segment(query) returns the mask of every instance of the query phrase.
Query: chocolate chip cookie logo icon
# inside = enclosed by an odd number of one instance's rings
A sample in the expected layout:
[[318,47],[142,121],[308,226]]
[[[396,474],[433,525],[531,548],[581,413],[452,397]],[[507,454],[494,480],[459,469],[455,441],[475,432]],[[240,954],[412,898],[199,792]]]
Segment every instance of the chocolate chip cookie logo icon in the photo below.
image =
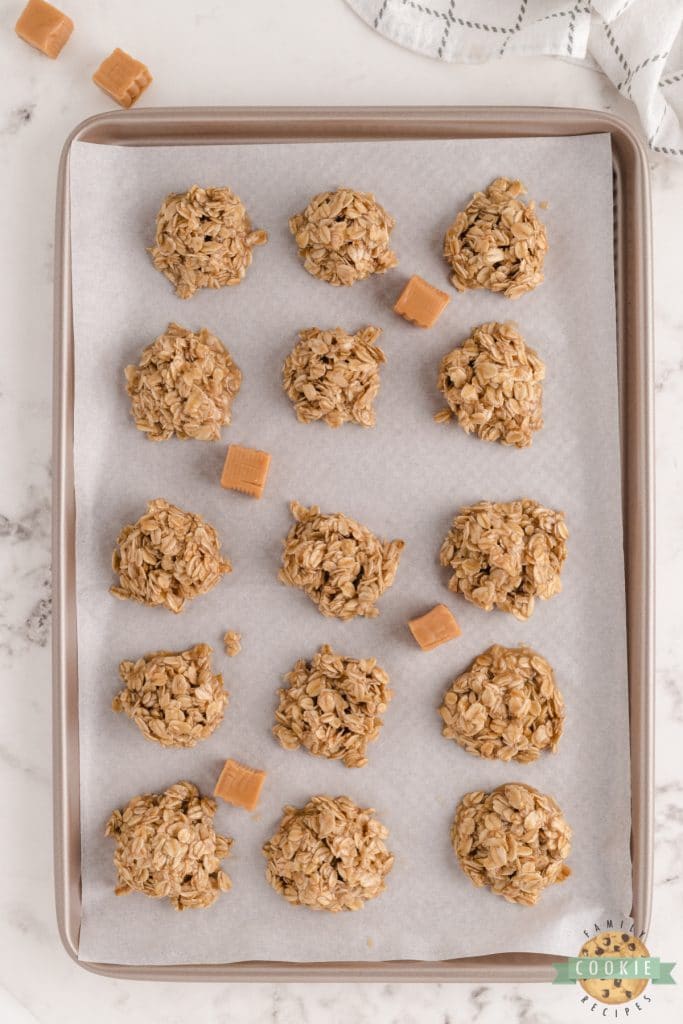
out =
[[619,1008],[623,1007],[624,1018],[630,1014],[632,1003],[639,1012],[654,1000],[646,990],[650,984],[675,984],[672,974],[675,963],[664,963],[657,957],[652,957],[642,938],[632,933],[631,920],[620,920],[616,928],[614,919],[607,919],[604,928],[598,925],[584,932],[587,937],[580,949],[578,957],[570,957],[565,962],[552,964],[557,974],[552,984],[578,984],[583,992],[579,1001],[594,1012],[597,1002],[613,1007],[610,1017],[619,1018]]

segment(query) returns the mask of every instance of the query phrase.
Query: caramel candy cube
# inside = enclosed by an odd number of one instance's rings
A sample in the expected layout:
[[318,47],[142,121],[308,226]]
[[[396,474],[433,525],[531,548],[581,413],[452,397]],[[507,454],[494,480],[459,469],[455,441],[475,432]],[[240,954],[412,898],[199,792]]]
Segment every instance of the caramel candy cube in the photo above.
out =
[[394,311],[418,326],[428,328],[434,325],[450,301],[450,296],[431,285],[419,276],[412,276],[407,283],[394,307]]
[[256,808],[266,776],[266,772],[248,767],[232,759],[226,760],[214,790],[214,795],[233,805],[251,811]]
[[125,108],[131,107],[152,81],[152,77],[147,67],[142,63],[117,47],[108,58],[104,60],[93,76],[92,81],[106,92],[121,106]]
[[409,629],[422,650],[429,651],[461,635],[461,631],[457,622],[449,609],[444,604],[438,604],[425,615],[409,621]]
[[221,477],[221,484],[224,488],[236,490],[260,499],[263,494],[271,460],[270,453],[233,444],[229,445]]
[[44,0],[29,0],[15,25],[15,31],[23,40],[52,59],[57,57],[68,40],[74,28],[74,23],[68,16]]

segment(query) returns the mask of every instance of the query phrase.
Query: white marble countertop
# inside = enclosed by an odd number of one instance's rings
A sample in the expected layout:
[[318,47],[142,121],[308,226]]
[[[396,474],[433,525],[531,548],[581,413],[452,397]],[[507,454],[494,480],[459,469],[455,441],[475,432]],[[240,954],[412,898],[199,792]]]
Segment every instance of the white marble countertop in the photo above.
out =
[[[159,985],[115,981],[90,975],[71,962],[60,946],[55,924],[52,885],[50,757],[50,406],[54,192],[58,158],[65,136],[82,119],[112,106],[90,82],[90,75],[105,54],[118,45],[149,63],[156,80],[143,98],[144,105],[541,104],[611,110],[636,123],[632,109],[599,73],[553,59],[514,59],[483,66],[446,66],[400,49],[371,32],[340,0],[234,0],[225,4],[204,0],[182,5],[178,0],[70,0],[63,3],[76,22],[76,32],[56,63],[25,46],[12,31],[22,0],[0,0],[0,192],[3,212],[0,306],[4,326],[0,355],[0,667],[4,705],[0,721],[2,874],[5,879],[0,900],[0,1019],[7,1024],[35,1021],[57,1024],[201,1020],[221,1022],[393,1022],[397,1024],[580,1021],[586,1013],[573,990],[529,985],[252,985]],[[683,700],[679,578],[683,577],[683,477],[679,450],[683,433],[683,296],[680,249],[683,232],[683,163],[652,157],[655,268],[658,584],[655,898],[649,949],[667,960],[681,959],[683,796],[680,754]],[[644,1017],[664,1023],[682,1017],[681,986],[657,989]]]

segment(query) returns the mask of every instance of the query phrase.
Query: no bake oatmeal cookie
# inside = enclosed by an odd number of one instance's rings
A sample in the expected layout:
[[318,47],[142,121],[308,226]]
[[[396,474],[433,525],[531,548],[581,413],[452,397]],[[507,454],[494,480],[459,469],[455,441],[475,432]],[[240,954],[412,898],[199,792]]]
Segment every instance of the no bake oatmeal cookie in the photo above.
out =
[[187,512],[161,498],[149,502],[146,513],[135,523],[126,525],[120,532],[112,558],[112,568],[119,577],[119,584],[109,589],[114,596],[152,606],[163,605],[175,613],[181,612],[186,601],[212,590],[223,575],[232,572],[231,562],[220,555],[221,544],[216,530],[198,514]]
[[389,831],[376,819],[372,808],[361,808],[346,796],[331,797],[322,795],[312,797],[303,808],[287,806],[277,831],[262,849],[267,861],[266,877],[271,886],[290,903],[331,912],[360,910],[365,902],[381,894],[386,888],[385,882],[394,860],[385,843]]
[[376,419],[373,403],[380,387],[380,365],[385,362],[384,352],[375,343],[381,333],[381,328],[369,326],[351,335],[339,327],[329,330],[314,328],[303,330],[299,333],[299,340],[285,361],[283,369],[283,385],[285,392],[294,405],[297,419],[304,424],[321,419],[334,429],[347,422],[353,422],[365,427],[374,426]]
[[378,203],[373,195],[346,188],[317,194],[302,212],[290,218],[288,227],[294,236],[303,265],[310,274],[335,286],[349,286],[375,273],[381,273],[397,264],[397,257],[390,247],[390,234],[395,224],[394,218]]
[[543,426],[542,409],[542,383],[545,377],[545,365],[535,351],[527,345],[514,324],[492,322],[475,327],[464,344],[452,350],[441,361],[437,387],[444,395],[449,409],[436,415],[438,421],[447,421],[453,413],[463,429],[483,439],[521,448],[531,445],[534,433]]
[[194,184],[187,192],[170,194],[165,199],[157,215],[155,243],[149,250],[154,266],[168,278],[180,299],[190,298],[199,288],[217,288],[236,285],[242,281],[251,262],[253,248],[265,243],[268,237],[266,231],[253,229],[245,208],[239,197],[228,187],[201,187]]
[[484,288],[514,299],[533,289],[543,281],[543,267],[548,245],[545,226],[538,218],[533,200],[525,204],[519,197],[527,191],[521,182],[501,177],[493,181],[485,192],[476,192],[464,211],[459,212],[444,239],[444,256],[453,271],[451,280],[457,291]]
[[529,906],[536,903],[545,889],[554,883],[564,881],[572,872],[565,862],[570,853],[572,832],[555,799],[519,782],[499,786],[490,793],[476,791],[465,794],[458,806],[451,830],[452,846],[463,870],[476,887],[488,886],[494,894],[503,896],[507,901]]
[[533,612],[536,598],[547,599],[561,591],[561,570],[567,555],[568,532],[563,513],[543,506],[527,498],[505,503],[483,501],[459,510],[441,547],[440,562],[454,571],[447,586],[454,592],[461,593],[466,599],[487,611],[497,608],[509,612],[518,619],[528,619]]
[[145,737],[167,747],[193,747],[199,741],[208,737],[222,721],[228,702],[228,694],[223,687],[222,675],[212,673],[211,659],[212,648],[205,644],[197,644],[191,649],[175,652],[161,651],[145,655],[135,661],[121,661],[118,670],[125,687],[113,699],[112,707],[115,712],[124,712],[137,726]]
[[114,863],[118,873],[117,895],[138,892],[153,898],[167,898],[176,910],[209,907],[224,892],[231,888],[231,879],[221,868],[220,862],[229,855],[233,839],[215,833],[213,822],[216,806],[214,799],[200,795],[196,785],[182,780],[161,793],[136,796],[121,810],[114,811],[107,824],[105,835],[116,840]]
[[358,616],[372,618],[380,614],[375,603],[393,583],[404,544],[403,540],[383,541],[364,526],[341,513],[321,514],[317,506],[305,507],[293,501],[290,507],[296,521],[285,539],[283,557],[279,578],[284,584],[300,588],[325,616],[347,620]]
[[556,751],[562,733],[564,720],[564,702],[555,681],[554,672],[547,660],[527,646],[510,648],[495,644],[475,658],[467,670],[457,677],[446,692],[439,713],[443,721],[443,736],[454,740],[468,752],[482,757],[526,763],[535,761],[543,750]]
[[367,745],[378,737],[382,726],[382,717],[392,696],[387,673],[379,666],[374,658],[358,659],[341,655],[327,645],[323,645],[309,662],[300,658],[285,678],[286,687],[279,690],[279,705],[275,713],[276,723],[272,732],[285,749],[295,749],[302,745],[312,754],[330,759],[342,759],[346,767],[361,767],[367,764]]
[[196,333],[172,322],[165,332],[142,351],[138,365],[130,365],[125,368],[126,390],[131,399],[131,412],[137,428],[151,441],[166,440],[174,435],[180,439],[216,440],[221,437],[221,427],[230,423],[232,403],[241,386],[242,374],[222,342],[204,327]]

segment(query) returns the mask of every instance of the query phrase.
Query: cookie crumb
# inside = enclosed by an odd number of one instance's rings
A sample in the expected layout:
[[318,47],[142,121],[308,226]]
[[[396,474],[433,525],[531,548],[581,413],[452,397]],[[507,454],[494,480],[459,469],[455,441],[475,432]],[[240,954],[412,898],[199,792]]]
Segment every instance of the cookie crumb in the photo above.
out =
[[232,630],[227,630],[223,637],[225,652],[229,657],[235,657],[241,650],[241,634]]

